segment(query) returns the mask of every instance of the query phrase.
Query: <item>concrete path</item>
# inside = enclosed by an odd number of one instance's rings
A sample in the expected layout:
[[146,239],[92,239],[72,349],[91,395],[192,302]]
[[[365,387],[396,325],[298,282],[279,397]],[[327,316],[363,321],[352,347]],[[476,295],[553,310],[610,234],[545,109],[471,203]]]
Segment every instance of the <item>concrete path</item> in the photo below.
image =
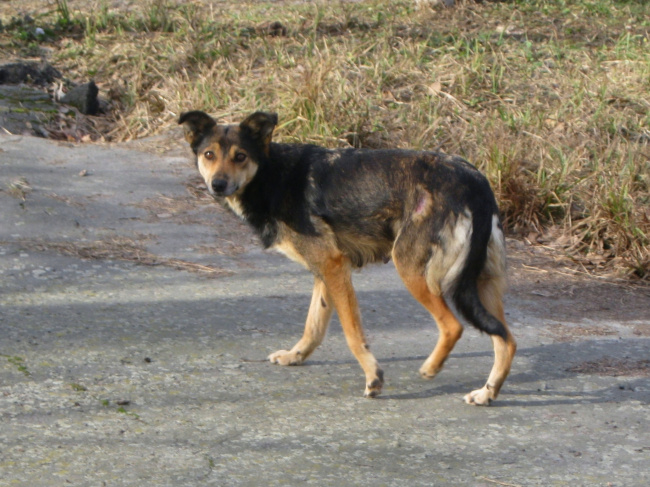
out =
[[488,338],[469,328],[440,375],[433,382],[420,379],[416,371],[432,348],[438,332],[427,314],[404,290],[391,265],[371,267],[354,276],[366,329],[388,380],[381,398],[363,399],[363,374],[348,350],[336,319],[324,344],[303,367],[279,367],[264,361],[269,352],[290,347],[299,338],[310,297],[311,276],[284,257],[261,251],[247,229],[233,216],[204,197],[185,148],[168,138],[181,138],[177,134],[122,146],[73,145],[26,137],[0,135],[0,485],[51,486],[459,486],[650,486],[650,308],[647,290],[577,279],[530,263],[535,255],[513,242],[513,290],[507,302],[509,319],[520,346],[513,369],[498,401],[488,408],[466,406],[461,396],[484,383],[493,359]]

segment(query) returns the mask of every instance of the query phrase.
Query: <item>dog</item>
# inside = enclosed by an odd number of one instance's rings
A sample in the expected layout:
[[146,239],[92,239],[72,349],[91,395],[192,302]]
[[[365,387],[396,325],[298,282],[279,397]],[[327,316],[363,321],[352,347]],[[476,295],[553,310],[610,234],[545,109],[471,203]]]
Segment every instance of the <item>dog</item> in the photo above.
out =
[[324,338],[332,313],[336,309],[349,347],[365,374],[365,397],[379,396],[383,385],[383,372],[367,345],[350,271],[370,263],[392,261],[407,289],[432,315],[440,331],[436,346],[419,371],[424,378],[433,378],[439,371],[464,330],[456,315],[457,311],[469,323],[492,337],[495,357],[486,385],[463,396],[468,404],[487,405],[496,398],[510,370],[517,345],[505,321],[502,297],[505,284],[505,241],[495,198],[487,180],[469,161],[442,153],[401,150],[329,149],[313,145],[274,143],[271,138],[279,119],[275,113],[255,112],[236,125],[222,125],[201,110],[182,113],[179,119],[209,193],[250,224],[266,248],[274,248],[310,270],[315,279],[303,336],[290,350],[279,350],[267,357],[273,364],[299,365],[308,358]]

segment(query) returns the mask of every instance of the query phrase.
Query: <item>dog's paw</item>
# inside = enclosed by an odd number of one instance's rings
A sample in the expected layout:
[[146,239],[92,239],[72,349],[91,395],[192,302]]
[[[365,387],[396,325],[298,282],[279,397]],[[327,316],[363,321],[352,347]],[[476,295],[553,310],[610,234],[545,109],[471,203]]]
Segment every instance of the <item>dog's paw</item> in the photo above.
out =
[[369,398],[374,398],[380,395],[384,382],[383,377],[383,372],[381,369],[377,369],[376,373],[376,377],[369,381],[366,385],[364,393],[364,397]]
[[429,367],[423,366],[419,369],[419,373],[422,378],[429,380],[433,379],[438,373],[441,369],[433,369]]
[[305,360],[299,351],[296,352],[292,351],[280,350],[269,355],[268,360],[272,363],[282,365],[300,365]]
[[488,406],[494,398],[491,390],[485,385],[482,389],[475,390],[464,396],[464,399],[467,404],[481,406]]

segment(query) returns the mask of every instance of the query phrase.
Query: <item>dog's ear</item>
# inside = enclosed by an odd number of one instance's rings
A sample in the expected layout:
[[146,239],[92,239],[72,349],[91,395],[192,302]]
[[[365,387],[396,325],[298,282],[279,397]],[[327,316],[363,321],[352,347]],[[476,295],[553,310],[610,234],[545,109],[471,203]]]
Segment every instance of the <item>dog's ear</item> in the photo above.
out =
[[255,112],[240,123],[240,129],[251,136],[255,140],[262,143],[264,151],[268,153],[268,147],[271,141],[274,129],[278,122],[278,117],[276,113]]
[[218,123],[211,117],[204,112],[200,111],[189,111],[181,114],[178,123],[184,125],[186,139],[190,144],[192,150],[196,153],[197,146],[204,136]]

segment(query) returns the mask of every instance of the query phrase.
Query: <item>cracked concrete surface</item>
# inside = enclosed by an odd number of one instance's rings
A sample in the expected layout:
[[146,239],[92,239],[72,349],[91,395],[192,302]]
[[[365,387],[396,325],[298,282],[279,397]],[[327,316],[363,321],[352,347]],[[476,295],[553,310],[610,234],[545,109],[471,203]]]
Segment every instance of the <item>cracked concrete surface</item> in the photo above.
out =
[[499,400],[487,409],[464,405],[462,395],[485,382],[493,358],[489,339],[468,328],[440,375],[432,381],[423,381],[416,372],[438,336],[431,318],[404,290],[391,264],[368,268],[354,276],[366,329],[387,381],[382,397],[363,400],[363,374],[347,348],[336,319],[325,342],[303,367],[279,367],[264,361],[269,352],[290,347],[300,336],[311,293],[311,276],[284,257],[260,250],[244,224],[203,196],[184,147],[172,141],[180,132],[138,143],[115,146],[73,145],[26,137],[0,135],[0,485],[289,486],[293,485],[478,486],[644,486],[650,484],[650,302],[647,289],[570,276],[531,262],[540,257],[533,250],[511,241],[511,292],[507,300],[508,317],[520,348]]

